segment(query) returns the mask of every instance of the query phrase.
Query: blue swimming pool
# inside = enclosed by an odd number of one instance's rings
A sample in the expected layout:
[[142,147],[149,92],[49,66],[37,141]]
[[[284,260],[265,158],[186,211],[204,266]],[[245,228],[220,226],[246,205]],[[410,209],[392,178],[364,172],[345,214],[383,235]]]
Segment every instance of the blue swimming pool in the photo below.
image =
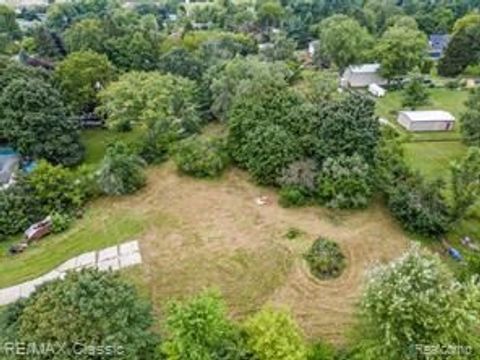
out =
[[1,147],[0,145],[0,156],[7,156],[16,155],[16,152],[10,147]]

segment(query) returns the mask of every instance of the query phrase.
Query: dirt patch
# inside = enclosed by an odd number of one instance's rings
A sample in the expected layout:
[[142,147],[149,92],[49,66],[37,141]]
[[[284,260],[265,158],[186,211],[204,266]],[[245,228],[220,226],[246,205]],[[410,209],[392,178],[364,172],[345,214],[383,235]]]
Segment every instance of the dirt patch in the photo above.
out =
[[[358,300],[364,278],[364,272],[372,263],[388,261],[398,256],[408,246],[408,240],[383,207],[377,204],[363,211],[349,213],[328,211],[320,208],[284,209],[277,205],[275,191],[256,186],[249,181],[247,175],[237,170],[232,170],[219,181],[201,181],[177,175],[171,164],[149,170],[148,186],[136,196],[111,201],[110,207],[121,207],[148,217],[150,222],[149,229],[140,240],[145,265],[141,273],[158,313],[171,297],[182,298],[207,287],[216,287],[222,291],[234,316],[242,318],[267,302],[290,307],[308,337],[321,337],[340,344],[351,322],[355,304]],[[347,266],[340,278],[324,281],[317,280],[310,273],[301,255],[318,236],[328,237],[338,242],[347,259]],[[291,226],[303,230],[303,236],[290,241],[284,236]],[[262,195],[271,199],[270,205],[258,206],[254,200]]]

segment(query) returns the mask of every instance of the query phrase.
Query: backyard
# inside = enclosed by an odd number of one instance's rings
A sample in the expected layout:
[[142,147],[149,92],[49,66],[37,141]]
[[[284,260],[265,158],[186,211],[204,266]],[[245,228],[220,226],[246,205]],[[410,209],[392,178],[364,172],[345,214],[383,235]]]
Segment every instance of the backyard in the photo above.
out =
[[[223,292],[233,316],[242,318],[256,310],[264,303],[289,306],[308,336],[312,338],[319,335],[332,342],[343,343],[349,325],[353,320],[354,306],[359,296],[366,269],[374,263],[388,261],[398,256],[408,245],[407,237],[381,204],[376,202],[367,210],[356,212],[331,211],[318,207],[295,209],[283,209],[277,205],[277,196],[274,190],[253,185],[244,172],[231,170],[217,181],[202,181],[178,175],[172,163],[167,163],[161,166],[148,169],[148,186],[136,195],[123,198],[106,198],[96,201],[88,207],[85,216],[64,234],[49,237],[15,258],[4,257],[0,263],[0,288],[43,274],[67,259],[80,253],[133,239],[139,240],[145,264],[139,268],[124,271],[124,275],[136,283],[143,294],[151,298],[155,310],[158,314],[169,299],[191,295],[206,287],[215,287]],[[320,235],[333,239],[338,242],[347,258],[347,268],[339,279],[319,281],[310,275],[302,256],[312,241]],[[259,196],[268,196],[269,204],[260,207],[254,200]],[[296,239],[288,239],[285,234],[294,227],[300,234]]]

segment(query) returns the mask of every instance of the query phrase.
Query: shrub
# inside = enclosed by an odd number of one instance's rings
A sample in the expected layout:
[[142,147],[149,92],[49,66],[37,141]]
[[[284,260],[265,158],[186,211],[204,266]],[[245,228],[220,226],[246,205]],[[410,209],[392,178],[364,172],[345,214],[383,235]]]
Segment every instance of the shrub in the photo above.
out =
[[441,192],[442,186],[441,182],[427,183],[419,175],[415,175],[391,185],[388,191],[388,206],[393,214],[403,225],[408,230],[426,236],[438,236],[443,234],[447,231],[450,221],[449,211]]
[[299,229],[294,227],[290,227],[285,235],[286,238],[290,240],[296,239],[296,238],[300,237],[303,233],[303,231]]
[[52,232],[55,233],[59,233],[64,231],[68,229],[70,226],[72,222],[72,217],[67,214],[63,214],[58,212],[55,212],[51,214],[52,226]]
[[310,348],[308,353],[307,360],[333,360],[338,358],[336,357],[335,356],[335,352],[333,347],[329,345],[322,342],[315,342]]
[[370,178],[370,168],[359,155],[355,154],[354,156],[348,156],[342,155],[336,158],[328,158],[323,165],[317,183],[318,196],[321,203],[333,208],[360,208],[366,206],[372,194],[372,186]]
[[167,310],[166,327],[169,335],[161,349],[166,359],[183,359],[187,360],[200,359],[242,359],[241,355],[244,351],[243,342],[235,325],[228,317],[225,303],[216,292],[205,292],[185,302],[172,302]]
[[31,174],[19,176],[17,183],[4,191],[0,191],[0,238],[18,233],[24,230],[32,223],[40,220],[50,214],[56,212],[64,214],[70,214],[82,206],[90,196],[86,191],[86,187],[82,185],[82,180],[78,178],[71,171],[60,166],[54,166],[44,161],[40,161],[35,169]]
[[143,169],[145,162],[140,157],[135,154],[122,142],[117,142],[107,147],[107,152],[101,164],[98,176],[98,184],[103,193],[110,195],[122,195],[132,193],[136,191],[140,188],[145,185],[146,180]]
[[345,267],[345,258],[337,244],[330,240],[323,238],[318,238],[304,256],[309,265],[311,271],[314,276],[320,279],[334,278],[339,276]]
[[247,344],[250,349],[258,360],[277,360],[281,359],[298,360],[304,360],[306,356],[306,348],[301,331],[296,324],[289,313],[283,310],[275,310],[271,308],[265,308],[247,320],[244,327],[247,338]]
[[280,190],[279,195],[279,204],[283,207],[287,208],[289,207],[302,206],[308,203],[308,197],[302,189],[298,187],[294,186],[287,186],[289,187],[284,187]]
[[182,141],[176,146],[174,160],[179,170],[184,173],[197,177],[217,177],[224,171],[228,164],[229,160],[224,140],[219,138],[202,139],[197,137],[191,137]]
[[286,187],[297,187],[302,189],[307,192],[312,193],[315,191],[315,181],[318,174],[318,170],[317,165],[314,160],[310,159],[296,161],[290,164],[284,169],[283,169],[280,177],[277,181],[279,185]]
[[180,138],[182,131],[178,123],[173,123],[165,119],[161,119],[150,125],[147,131],[140,139],[137,144],[137,152],[148,164],[156,164],[160,163],[166,159],[170,150],[171,145]]
[[427,104],[429,100],[429,94],[423,82],[423,79],[419,76],[414,76],[405,87],[403,93],[402,106],[407,107],[414,109],[419,106]]

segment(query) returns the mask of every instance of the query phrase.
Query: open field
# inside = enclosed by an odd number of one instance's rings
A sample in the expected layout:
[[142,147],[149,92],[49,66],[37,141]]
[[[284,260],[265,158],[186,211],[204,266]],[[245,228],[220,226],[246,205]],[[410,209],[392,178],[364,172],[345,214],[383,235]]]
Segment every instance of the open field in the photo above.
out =
[[[243,317],[267,303],[289,306],[308,337],[320,336],[335,343],[341,343],[352,320],[352,314],[361,289],[365,270],[375,262],[385,262],[398,256],[408,245],[408,239],[382,206],[376,203],[366,210],[357,212],[333,212],[317,207],[297,209],[283,209],[277,205],[275,191],[253,185],[245,173],[232,169],[219,181],[202,181],[178,175],[170,162],[160,167],[148,169],[148,186],[133,197],[100,199],[91,205],[84,218],[78,221],[72,229],[62,235],[47,238],[17,258],[0,259],[1,286],[6,286],[37,276],[78,253],[131,239],[139,239],[144,262],[141,268],[126,271],[125,276],[134,281],[145,296],[150,296],[160,320],[163,305],[172,298],[180,298],[193,294],[206,287],[214,287],[222,290],[233,316]],[[325,236],[338,241],[347,258],[348,266],[340,278],[329,281],[318,281],[310,275],[302,256],[307,247],[320,235]],[[289,241],[284,235],[292,226],[302,231],[304,235]],[[267,206],[258,206],[254,199],[264,194],[272,201]]]

